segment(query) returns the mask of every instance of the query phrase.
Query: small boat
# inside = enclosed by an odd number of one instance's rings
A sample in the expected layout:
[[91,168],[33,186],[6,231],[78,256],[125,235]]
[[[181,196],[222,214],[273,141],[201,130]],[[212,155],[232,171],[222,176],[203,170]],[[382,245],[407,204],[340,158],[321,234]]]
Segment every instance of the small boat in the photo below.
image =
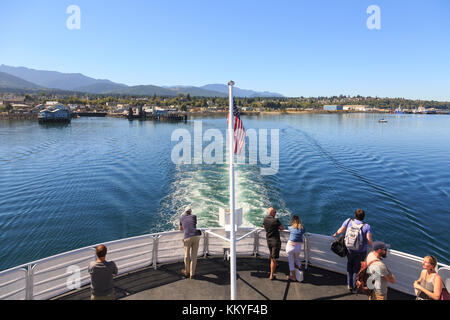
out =
[[379,119],[378,122],[383,123],[389,122],[385,119]]

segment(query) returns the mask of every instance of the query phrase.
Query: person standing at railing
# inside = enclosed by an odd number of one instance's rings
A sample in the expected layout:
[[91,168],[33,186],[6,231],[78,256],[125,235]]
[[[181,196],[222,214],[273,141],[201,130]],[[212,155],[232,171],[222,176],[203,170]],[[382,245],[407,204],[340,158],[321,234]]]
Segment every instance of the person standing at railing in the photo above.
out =
[[372,233],[370,225],[364,222],[365,214],[364,209],[355,209],[355,219],[347,218],[342,225],[333,236],[334,238],[345,231],[345,242],[347,249],[347,279],[348,289],[351,293],[355,293],[356,280],[356,276],[361,267],[361,262],[365,260],[367,255],[367,247],[373,245],[372,237]]
[[288,258],[290,274],[288,277],[291,281],[296,281],[295,268],[301,270],[301,264],[300,255],[303,248],[303,236],[306,231],[299,216],[293,215],[291,219],[291,222],[288,228],[290,235],[289,239],[286,245],[286,253],[288,254]]
[[414,282],[413,285],[417,295],[417,300],[440,300],[443,287],[443,283],[442,279],[439,274],[436,273],[437,259],[432,256],[426,256],[423,260],[422,264],[423,268],[419,279]]
[[395,284],[396,280],[394,275],[390,271],[382,260],[387,257],[387,251],[388,247],[385,243],[380,241],[373,242],[373,251],[369,253],[366,260],[367,266],[367,274],[369,275],[368,282],[370,281],[373,285],[373,289],[370,296],[369,295],[369,300],[387,300],[388,283]]
[[197,216],[192,214],[192,210],[190,206],[186,206],[184,214],[180,218],[180,224],[179,229],[184,231],[184,236],[183,241],[185,253],[184,260],[185,265],[185,269],[182,269],[181,272],[186,278],[189,277],[194,280],[195,275],[198,249],[201,236],[201,231],[197,229]]
[[277,264],[277,259],[279,258],[279,254],[281,247],[280,231],[285,230],[279,219],[275,218],[276,211],[272,206],[268,210],[268,215],[264,217],[263,226],[266,232],[266,236],[267,244],[269,249],[270,269],[270,280],[274,280],[276,278],[274,274]]
[[113,284],[113,275],[117,275],[118,269],[114,261],[106,261],[107,247],[102,244],[96,247],[97,260],[93,261],[89,264],[88,271],[91,277],[91,300],[115,300],[115,294]]

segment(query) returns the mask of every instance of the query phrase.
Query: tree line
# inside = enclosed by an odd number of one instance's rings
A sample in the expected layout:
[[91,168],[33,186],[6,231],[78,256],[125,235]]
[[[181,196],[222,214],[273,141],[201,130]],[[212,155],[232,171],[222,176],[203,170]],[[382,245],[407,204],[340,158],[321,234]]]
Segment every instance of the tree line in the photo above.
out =
[[[395,109],[399,107],[403,109],[414,109],[422,106],[426,108],[446,109],[450,109],[450,102],[446,102],[422,100],[413,100],[401,98],[390,98],[351,96],[339,95],[341,96],[323,97],[298,97],[294,98],[278,97],[269,98],[267,97],[251,97],[247,98],[235,97],[235,101],[239,107],[262,108],[268,110],[305,109],[322,109],[324,105],[328,104],[347,105],[364,105],[375,108],[384,109]],[[25,94],[25,103],[39,104],[49,100],[56,100],[64,104],[87,105],[94,105],[101,110],[107,110],[111,108],[106,105],[120,104],[136,106],[153,105],[164,107],[175,106],[182,110],[186,110],[189,108],[228,108],[228,97],[199,97],[187,95],[181,93],[176,96],[156,96],[105,95],[95,94],[50,95],[44,92],[38,94]]]

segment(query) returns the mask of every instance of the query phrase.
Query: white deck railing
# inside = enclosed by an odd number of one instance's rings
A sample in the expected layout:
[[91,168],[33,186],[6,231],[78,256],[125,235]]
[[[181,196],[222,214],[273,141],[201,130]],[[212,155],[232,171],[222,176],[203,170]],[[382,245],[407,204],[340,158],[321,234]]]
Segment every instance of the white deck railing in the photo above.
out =
[[[90,276],[87,271],[89,262],[96,259],[95,252],[96,244],[85,248],[78,249],[32,262],[0,272],[0,300],[8,299],[37,300],[49,299],[90,283]],[[104,243],[108,249],[107,259],[115,261],[121,274],[151,266],[156,269],[158,265],[175,262],[182,262],[184,258],[183,235],[182,231],[171,231],[123,239]],[[346,267],[347,259],[339,257],[329,250],[333,237],[316,234],[305,234],[304,251],[301,258],[313,266],[344,274],[346,274]],[[390,250],[385,262],[396,278],[396,284],[389,286],[399,291],[409,294],[414,295],[413,281],[418,279],[422,268],[422,258],[394,250]],[[235,238],[239,240],[236,247],[236,256],[249,256],[256,255],[265,257],[269,256],[264,230],[260,228],[239,228]],[[203,232],[199,247],[198,256],[223,256],[225,248],[230,248],[226,238],[226,231],[222,228],[206,228]],[[287,260],[285,246],[290,234],[286,230],[281,233],[282,247],[280,254],[280,260]],[[450,266],[439,264],[441,271],[449,271]],[[450,272],[442,272],[446,277]],[[448,278],[444,280],[445,284],[449,282]]]

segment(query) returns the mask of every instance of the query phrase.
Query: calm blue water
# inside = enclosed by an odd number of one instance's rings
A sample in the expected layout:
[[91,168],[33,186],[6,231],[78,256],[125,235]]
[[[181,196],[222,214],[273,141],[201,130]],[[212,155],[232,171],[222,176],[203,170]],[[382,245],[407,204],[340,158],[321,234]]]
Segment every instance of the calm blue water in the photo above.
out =
[[[178,142],[170,140],[173,130],[185,128],[194,133],[194,121],[179,123],[130,122],[122,119],[102,118],[80,118],[65,126],[45,126],[32,122],[0,122],[0,270],[48,256],[101,242],[177,228],[178,217],[185,205],[191,202],[200,227],[218,226],[218,208],[228,206],[228,166],[224,164],[175,165],[171,160],[171,152]],[[392,244],[390,248],[421,256],[434,253],[440,262],[450,263],[450,115],[387,115],[388,123],[378,123],[379,114],[313,115],[251,116],[242,118],[246,129],[279,129],[279,169],[276,175],[261,176],[259,164],[236,166],[237,206],[244,208],[244,225],[260,226],[267,207],[271,205],[276,207],[284,223],[288,223],[290,214],[299,214],[309,232],[331,234],[360,206],[366,211],[366,220],[372,227],[374,238]],[[215,127],[225,134],[226,120],[222,118],[203,118],[203,131]]]

